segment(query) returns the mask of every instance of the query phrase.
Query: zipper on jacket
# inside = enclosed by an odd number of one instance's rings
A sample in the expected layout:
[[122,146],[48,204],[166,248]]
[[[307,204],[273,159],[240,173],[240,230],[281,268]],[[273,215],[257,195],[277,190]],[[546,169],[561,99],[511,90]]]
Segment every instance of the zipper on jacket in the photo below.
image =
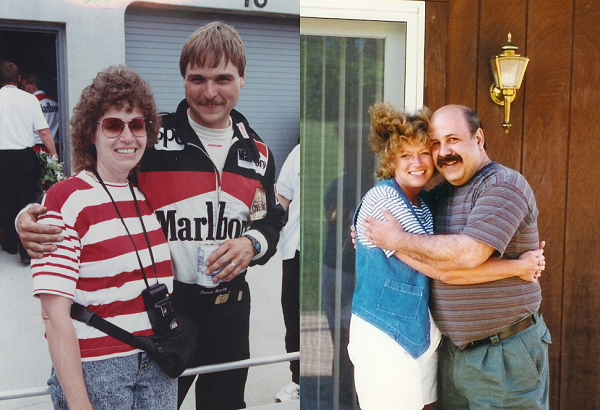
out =
[[[219,208],[220,204],[220,199],[222,187],[222,177],[212,159],[206,150],[202,147],[193,143],[189,143],[186,145],[192,146],[198,149],[210,160],[214,170],[216,186],[216,203],[213,202],[213,221],[218,221]],[[217,229],[217,225],[212,228]],[[227,157],[229,156],[229,149],[228,151]],[[227,162],[226,158],[225,164]]]

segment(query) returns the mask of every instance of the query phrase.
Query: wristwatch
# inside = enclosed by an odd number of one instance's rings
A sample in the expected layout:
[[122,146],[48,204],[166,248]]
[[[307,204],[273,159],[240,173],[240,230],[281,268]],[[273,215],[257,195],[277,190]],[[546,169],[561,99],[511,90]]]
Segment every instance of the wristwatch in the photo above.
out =
[[252,247],[254,255],[255,256],[261,252],[261,245],[259,241],[257,239],[250,235],[243,235],[244,237],[249,238],[252,243]]

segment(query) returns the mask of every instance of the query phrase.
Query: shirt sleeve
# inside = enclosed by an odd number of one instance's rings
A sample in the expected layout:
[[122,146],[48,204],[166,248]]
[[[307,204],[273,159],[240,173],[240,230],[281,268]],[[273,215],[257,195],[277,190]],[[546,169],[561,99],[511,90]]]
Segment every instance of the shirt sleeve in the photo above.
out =
[[79,275],[80,250],[81,244],[79,236],[75,228],[66,222],[61,211],[61,205],[56,197],[55,192],[51,188],[46,195],[42,204],[48,208],[48,212],[40,217],[38,223],[61,227],[64,240],[57,244],[57,251],[45,254],[43,258],[38,260],[32,260],[33,293],[34,297],[44,293],[62,296],[73,299]]
[[261,219],[253,221],[247,233],[255,237],[261,244],[261,252],[252,259],[250,266],[258,265],[263,265],[276,253],[285,214],[285,211],[279,202],[277,198],[275,186],[275,168],[273,155],[269,149],[268,154],[267,168],[264,176],[261,181],[263,188],[266,192],[266,200],[267,212],[265,217]]
[[497,183],[484,191],[476,200],[462,233],[473,239],[493,247],[501,256],[518,230],[521,223],[528,212],[528,203],[522,192],[516,186],[506,183]]
[[299,151],[299,145],[297,145],[291,152],[286,159],[281,169],[279,177],[277,181],[277,193],[282,196],[289,200],[292,200],[294,196],[295,184],[294,185],[296,175],[294,175],[295,167],[295,163],[297,159],[297,151]]
[[[388,209],[400,222],[411,214],[402,200],[392,188],[379,186],[376,186],[368,191],[363,200],[357,217],[356,228],[356,236],[360,243],[367,247],[373,248],[377,246],[369,241],[363,234],[364,223],[367,215],[382,221],[385,219],[382,212],[383,209]],[[393,256],[395,251],[382,248],[387,257]]]

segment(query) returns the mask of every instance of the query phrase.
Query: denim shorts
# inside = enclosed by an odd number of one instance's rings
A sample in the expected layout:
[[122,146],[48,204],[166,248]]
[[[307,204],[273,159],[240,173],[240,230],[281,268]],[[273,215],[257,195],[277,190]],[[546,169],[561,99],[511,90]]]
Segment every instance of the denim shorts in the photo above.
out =
[[[89,399],[94,410],[126,410],[137,409],[141,410],[152,409],[177,409],[177,379],[172,379],[144,352],[122,357],[118,357],[95,361],[82,362],[83,375]],[[54,369],[52,369],[51,376],[48,382],[51,398],[55,409],[62,410],[67,410],[68,406]]]
[[495,344],[489,344],[460,350],[448,338],[444,338],[439,354],[439,376],[440,390],[438,406],[439,410],[493,410],[497,409],[526,410],[549,410],[549,377],[548,346],[551,342],[549,331],[544,322],[542,317],[535,314],[536,324],[514,335]]

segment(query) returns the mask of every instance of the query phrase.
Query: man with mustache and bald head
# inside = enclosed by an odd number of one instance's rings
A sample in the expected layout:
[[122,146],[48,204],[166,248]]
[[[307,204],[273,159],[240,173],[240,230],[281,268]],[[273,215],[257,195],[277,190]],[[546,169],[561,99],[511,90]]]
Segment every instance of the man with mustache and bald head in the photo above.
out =
[[[414,268],[423,272],[428,266],[439,270],[477,267],[490,257],[512,259],[539,246],[537,223],[538,210],[532,189],[521,174],[489,159],[484,146],[484,135],[479,118],[470,108],[457,105],[447,105],[434,112],[431,119],[432,154],[437,168],[445,180],[430,191],[435,212],[435,235],[416,235],[405,232],[391,216],[385,222],[368,219],[366,236],[379,247],[396,250],[396,255],[404,261],[411,260]],[[471,285],[452,285],[439,280],[432,281],[431,314],[444,336],[439,352],[440,392],[438,406],[443,410],[480,410],[492,408],[529,410],[548,409],[549,388],[548,347],[550,335],[539,311],[542,297],[539,281],[527,282],[515,276],[485,283],[474,277]]]

